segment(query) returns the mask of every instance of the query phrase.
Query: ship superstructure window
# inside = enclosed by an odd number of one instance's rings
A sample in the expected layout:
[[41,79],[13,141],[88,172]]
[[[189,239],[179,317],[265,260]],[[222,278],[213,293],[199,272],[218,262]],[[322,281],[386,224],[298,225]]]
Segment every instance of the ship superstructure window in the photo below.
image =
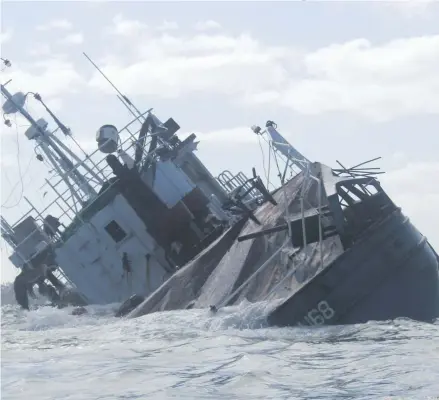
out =
[[125,231],[122,228],[117,222],[113,220],[109,224],[105,226],[105,229],[117,244],[118,243],[124,239],[127,235]]

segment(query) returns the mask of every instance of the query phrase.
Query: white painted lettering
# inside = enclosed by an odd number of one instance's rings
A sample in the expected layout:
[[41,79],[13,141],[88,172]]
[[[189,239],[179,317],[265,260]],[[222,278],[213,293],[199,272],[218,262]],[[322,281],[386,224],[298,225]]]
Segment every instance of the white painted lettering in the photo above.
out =
[[300,326],[303,326],[303,324],[310,326],[319,326],[324,324],[335,316],[335,312],[333,308],[329,305],[327,301],[323,300],[318,303],[316,308],[311,309],[306,315],[301,323],[297,324]]

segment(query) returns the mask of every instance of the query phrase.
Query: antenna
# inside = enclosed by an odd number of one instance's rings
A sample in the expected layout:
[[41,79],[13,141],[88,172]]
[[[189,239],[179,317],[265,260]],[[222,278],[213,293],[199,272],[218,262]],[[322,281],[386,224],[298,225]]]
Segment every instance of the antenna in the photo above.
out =
[[[137,107],[129,100],[127,96],[122,93],[111,81],[103,72],[91,59],[84,51],[83,54],[88,60],[113,88],[118,93],[117,97],[133,116],[138,120],[142,119],[145,123],[149,117],[152,122],[152,123],[162,128],[167,132],[168,128],[162,124],[162,123],[155,115],[151,113],[152,108],[143,113],[141,113]],[[139,133],[138,143],[137,141],[136,145],[137,149],[143,148],[145,139],[145,136],[141,137],[142,129]],[[168,145],[164,139],[157,135],[157,141],[162,145],[166,147],[170,146]],[[149,123],[147,129],[151,129],[151,122]],[[158,134],[158,132],[151,132],[151,135]],[[132,107],[136,112],[135,114],[130,107]],[[147,130],[143,133],[146,135]],[[146,113],[148,116],[144,117]],[[140,160],[136,160],[136,164],[137,162]]]
[[[72,197],[82,205],[86,199],[94,198],[97,194],[95,190],[90,184],[84,174],[80,172],[79,167],[84,169],[101,184],[104,183],[102,179],[61,141],[47,130],[48,124],[43,118],[35,120],[31,114],[24,109],[25,103],[28,95],[33,94],[37,101],[41,101],[41,97],[31,92],[26,94],[19,92],[13,95],[5,87],[8,82],[0,85],[0,89],[1,93],[6,100],[2,107],[3,115],[6,124],[10,127],[10,121],[5,119],[5,115],[19,113],[32,125],[26,130],[25,134],[29,140],[33,140],[45,155],[47,159],[70,190]],[[11,63],[7,60],[1,59],[6,65]],[[46,106],[46,109],[53,118],[54,116]],[[59,126],[60,122],[55,116],[55,120]],[[72,162],[72,158],[76,163]],[[62,125],[64,127],[67,133],[67,129]]]
[[145,119],[143,115],[134,104],[130,101],[128,97],[121,92],[111,81],[103,72],[91,59],[84,51],[83,54],[88,60],[96,69],[107,81],[115,90],[118,94],[118,98],[126,107],[126,103],[127,104],[133,108],[137,112],[137,116],[129,107],[127,107],[134,117],[138,118],[139,117]]

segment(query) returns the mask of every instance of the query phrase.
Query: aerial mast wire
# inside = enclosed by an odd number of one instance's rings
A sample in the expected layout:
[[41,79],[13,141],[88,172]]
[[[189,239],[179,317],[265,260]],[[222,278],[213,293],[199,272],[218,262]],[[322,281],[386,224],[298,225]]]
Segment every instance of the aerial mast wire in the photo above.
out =
[[128,97],[121,92],[113,83],[103,72],[91,59],[84,51],[83,54],[88,60],[96,69],[107,81],[115,90],[118,94],[120,96],[117,96],[119,100],[121,100],[124,105],[128,104],[130,106],[137,112],[137,116],[129,107],[127,107],[128,109],[135,118],[145,118],[143,115],[134,104],[130,101]]

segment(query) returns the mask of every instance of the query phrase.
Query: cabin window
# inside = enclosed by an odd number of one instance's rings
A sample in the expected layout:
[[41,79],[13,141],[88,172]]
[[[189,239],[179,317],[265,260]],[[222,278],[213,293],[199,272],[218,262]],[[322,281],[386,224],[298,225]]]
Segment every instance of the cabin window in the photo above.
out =
[[109,224],[105,226],[105,229],[115,242],[118,243],[122,241],[127,235],[125,231],[122,228],[117,222],[113,220]]

